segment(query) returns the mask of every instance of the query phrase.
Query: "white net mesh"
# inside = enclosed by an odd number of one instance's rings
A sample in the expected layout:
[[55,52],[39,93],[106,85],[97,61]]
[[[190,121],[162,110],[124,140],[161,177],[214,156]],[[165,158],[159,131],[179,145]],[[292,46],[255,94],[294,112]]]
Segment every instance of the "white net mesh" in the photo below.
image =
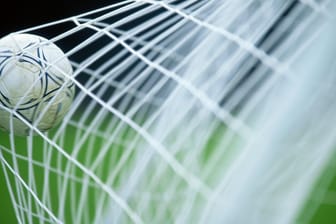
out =
[[[76,86],[76,97],[70,110],[57,128],[47,133],[40,132],[34,125],[29,125],[38,135],[24,138],[1,132],[0,155],[3,175],[18,223],[294,223],[310,223],[314,218],[315,211],[324,203],[324,195],[334,193],[328,186],[334,175],[330,167],[335,146],[336,105],[334,101],[336,44],[335,39],[335,2],[331,0],[273,0],[269,1],[247,0],[199,0],[177,1],[126,0],[120,3],[70,18],[20,31],[42,35],[63,49],[73,66],[74,74],[71,78]],[[10,113],[20,118],[14,110]],[[335,204],[336,200],[331,200],[327,203]]]

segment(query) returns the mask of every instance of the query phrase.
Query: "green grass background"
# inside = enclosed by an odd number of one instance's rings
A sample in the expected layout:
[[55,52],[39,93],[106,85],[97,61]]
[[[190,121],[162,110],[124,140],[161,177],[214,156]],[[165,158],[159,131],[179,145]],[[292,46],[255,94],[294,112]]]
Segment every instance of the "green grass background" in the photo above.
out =
[[[76,155],[76,159],[81,163],[85,165],[91,162],[89,158],[97,158],[99,151],[93,149],[101,149],[106,143],[104,138],[96,135],[90,135],[85,137],[86,130],[73,127],[69,125],[64,130],[63,138],[58,140],[62,142],[62,146],[69,155],[76,146],[80,145],[81,151]],[[124,138],[130,138],[134,139],[134,132],[130,129],[121,128],[115,137],[118,143],[111,144],[107,153],[105,154],[104,161],[98,165],[99,177],[104,181],[109,177],[111,164],[116,164],[121,156],[125,146],[119,143],[125,141]],[[43,163],[46,159],[46,155],[50,152],[50,166],[55,168],[60,166],[63,172],[68,162],[67,158],[61,155],[56,149],[51,146],[45,150],[45,142],[40,136],[35,136],[32,143],[33,147],[33,160]],[[0,166],[0,206],[4,209],[0,209],[0,224],[13,224],[17,223],[7,186],[2,166]],[[74,223],[73,217],[69,214],[76,214],[77,206],[73,206],[79,203],[81,196],[82,183],[71,181],[67,189],[66,194],[65,211],[68,211],[65,215],[65,223]],[[49,172],[49,177],[48,186],[50,189],[52,211],[58,211],[59,202],[57,198],[62,187],[58,185],[58,175],[53,172]],[[93,221],[95,213],[95,201],[97,197],[97,192],[95,187],[89,187],[88,194],[86,194],[84,204],[90,208],[84,206],[85,211],[90,211],[90,214],[86,213],[84,218]],[[34,170],[37,194],[41,198],[45,177],[45,171],[44,167],[34,165]],[[26,138],[19,137],[15,137],[15,145],[16,153],[24,157],[28,157],[27,146],[28,143]],[[28,184],[28,170],[29,162],[18,158],[18,166],[20,171],[20,175]],[[0,131],[0,146],[6,149],[11,149],[9,134]],[[70,166],[70,171],[76,178],[81,179],[87,177],[77,166]],[[5,159],[12,165],[12,159],[11,154],[3,150],[2,152]],[[118,177],[116,177],[113,183],[113,187],[117,187],[118,181]],[[7,170],[11,179],[12,185],[14,182],[13,175]],[[33,202],[33,212],[36,213],[36,210]],[[51,131],[50,136],[56,135]],[[33,220],[34,223],[38,223],[38,220]],[[103,128],[104,124],[100,127]]]
[[[296,222],[299,223],[303,220],[309,219],[311,224],[331,224],[336,223],[336,195],[331,194],[336,191],[336,175],[335,162],[332,162],[326,170],[325,174],[316,185],[311,195]],[[2,166],[0,169],[0,224],[16,224],[17,222],[9,194]],[[67,194],[69,199],[66,203],[68,214],[65,214],[65,219],[66,223],[74,223],[70,215],[73,211],[71,211],[71,203],[75,203],[72,200],[78,201],[80,197],[81,184],[73,184],[72,188],[67,190]],[[76,129],[69,127],[67,130],[65,142],[67,142],[64,148],[71,149],[76,145],[75,138]],[[42,150],[43,146],[43,140],[39,137],[34,137],[34,151],[36,150],[34,157],[36,160],[43,161],[43,157],[38,154],[43,154]],[[88,210],[93,212],[85,217],[93,220],[95,208],[94,198],[95,194],[92,188],[87,196],[86,206],[90,206]],[[83,142],[83,147],[89,147],[90,144],[94,144],[97,148],[101,148],[104,144],[104,139],[100,139],[98,136],[93,138],[87,138],[87,142]],[[38,185],[43,186],[44,171],[43,168],[38,168],[33,172],[36,174],[35,178]],[[328,187],[328,194],[324,195],[320,194],[321,185],[329,176],[333,176],[332,180]],[[0,132],[0,143],[2,147],[10,148],[8,134]],[[49,183],[52,191],[56,192],[59,190],[57,186],[57,174],[51,174]],[[25,150],[27,142],[24,138],[16,138],[15,141],[17,150]],[[112,151],[118,155],[112,155],[110,156],[116,160],[121,157],[122,146],[118,145],[111,145],[117,149]],[[22,176],[28,176],[26,168],[29,164],[25,161],[19,161],[19,167],[23,167],[20,171]],[[127,139],[130,134],[124,134],[129,131],[125,129],[119,137],[122,141],[123,138]],[[52,206],[53,210],[57,210],[58,206],[57,198],[53,198]],[[86,157],[84,153],[78,155],[78,160],[84,163]],[[102,176],[108,176],[109,172],[109,167],[101,168],[106,170],[103,172]],[[51,164],[56,164],[57,157],[53,154]],[[10,160],[9,154],[3,151],[3,154],[7,160]],[[75,172],[80,179],[81,177],[81,171],[77,170]],[[66,159],[62,158],[61,164],[66,164]],[[312,218],[307,216],[313,212],[314,216]],[[26,152],[20,151],[19,154],[25,155]],[[37,220],[33,220],[34,223],[38,223]],[[117,185],[118,181],[116,180],[114,184]],[[212,142],[217,140],[212,138]],[[38,191],[43,189],[38,187]]]

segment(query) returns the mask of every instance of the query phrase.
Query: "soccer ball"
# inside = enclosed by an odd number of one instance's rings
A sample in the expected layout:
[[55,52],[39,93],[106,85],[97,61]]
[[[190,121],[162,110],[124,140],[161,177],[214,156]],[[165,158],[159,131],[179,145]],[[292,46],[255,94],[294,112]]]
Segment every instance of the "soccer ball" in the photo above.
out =
[[11,34],[0,39],[0,129],[7,131],[12,131],[15,135],[26,136],[31,132],[33,126],[43,132],[48,130],[57,125],[64,117],[69,110],[74,97],[75,87],[69,78],[73,73],[71,64],[61,49],[43,37],[31,34]]

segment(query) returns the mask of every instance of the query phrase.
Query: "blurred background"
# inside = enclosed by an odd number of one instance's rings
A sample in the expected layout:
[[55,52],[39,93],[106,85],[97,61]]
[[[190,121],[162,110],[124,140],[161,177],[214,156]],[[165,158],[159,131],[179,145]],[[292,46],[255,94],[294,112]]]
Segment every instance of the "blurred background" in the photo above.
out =
[[89,10],[95,9],[114,3],[120,2],[123,0],[70,0],[72,1],[64,0],[32,0],[28,1],[14,0],[9,0],[11,1],[6,1],[6,5],[4,12],[0,13],[0,36],[3,36],[11,32],[17,31],[26,28],[42,24],[86,12]]

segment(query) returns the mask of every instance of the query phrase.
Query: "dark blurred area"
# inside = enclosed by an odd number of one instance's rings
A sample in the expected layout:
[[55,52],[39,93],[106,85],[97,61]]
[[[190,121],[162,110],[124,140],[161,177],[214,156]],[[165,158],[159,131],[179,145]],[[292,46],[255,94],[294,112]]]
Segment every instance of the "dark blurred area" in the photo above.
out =
[[27,1],[19,0],[8,0],[2,7],[2,13],[0,13],[0,35],[1,37],[8,34],[8,33],[35,26],[45,23],[50,22],[61,19],[71,16],[86,12],[90,10],[96,9],[107,5],[115,3],[122,2],[122,0],[31,0]]

